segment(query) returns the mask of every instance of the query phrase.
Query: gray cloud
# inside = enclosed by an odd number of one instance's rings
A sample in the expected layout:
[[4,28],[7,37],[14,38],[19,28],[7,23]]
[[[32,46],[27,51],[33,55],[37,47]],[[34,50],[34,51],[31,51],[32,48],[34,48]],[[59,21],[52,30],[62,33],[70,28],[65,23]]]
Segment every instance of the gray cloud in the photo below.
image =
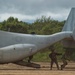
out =
[[[33,18],[33,16],[37,17],[43,15],[52,16],[48,14],[51,14],[54,15],[52,14],[56,15],[57,13],[57,16],[59,13],[60,16],[65,15],[64,17],[66,17],[66,14],[68,14],[71,8],[74,7],[75,7],[75,0],[0,0],[0,14],[6,13],[11,14],[18,14],[32,16]],[[57,17],[60,18],[58,16]]]

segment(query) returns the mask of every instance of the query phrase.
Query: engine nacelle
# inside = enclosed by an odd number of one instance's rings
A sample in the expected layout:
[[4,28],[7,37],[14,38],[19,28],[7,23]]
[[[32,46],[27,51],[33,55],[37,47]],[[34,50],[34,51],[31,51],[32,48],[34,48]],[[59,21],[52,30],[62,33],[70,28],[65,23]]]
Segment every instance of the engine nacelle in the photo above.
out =
[[2,52],[0,56],[1,56],[0,59],[1,64],[2,63],[9,62],[13,62],[21,60],[28,56],[29,56],[37,52],[37,49],[35,45],[31,44],[17,44],[9,46],[1,48],[0,49],[1,53]]

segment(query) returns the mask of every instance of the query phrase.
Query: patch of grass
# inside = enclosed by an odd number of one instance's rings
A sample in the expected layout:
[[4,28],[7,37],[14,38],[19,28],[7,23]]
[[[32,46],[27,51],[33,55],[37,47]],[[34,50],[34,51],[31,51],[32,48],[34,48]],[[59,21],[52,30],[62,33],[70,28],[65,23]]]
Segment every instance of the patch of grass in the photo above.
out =
[[50,61],[49,54],[49,52],[44,52],[46,53],[42,52],[38,52],[40,53],[35,54],[32,60],[35,61],[40,62],[38,61],[45,62],[48,61],[46,62]]

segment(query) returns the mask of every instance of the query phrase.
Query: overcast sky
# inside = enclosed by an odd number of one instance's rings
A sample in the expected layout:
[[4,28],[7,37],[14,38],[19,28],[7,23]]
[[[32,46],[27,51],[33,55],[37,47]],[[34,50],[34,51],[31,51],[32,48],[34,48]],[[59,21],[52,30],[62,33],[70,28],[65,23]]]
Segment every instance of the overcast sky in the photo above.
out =
[[59,20],[61,21],[66,19],[72,7],[75,7],[75,0],[0,0],[0,21],[6,20],[7,18],[11,16],[16,17],[20,20],[24,21],[31,22],[37,19],[38,18],[39,18],[43,15],[47,17],[49,17],[49,15],[52,19]]

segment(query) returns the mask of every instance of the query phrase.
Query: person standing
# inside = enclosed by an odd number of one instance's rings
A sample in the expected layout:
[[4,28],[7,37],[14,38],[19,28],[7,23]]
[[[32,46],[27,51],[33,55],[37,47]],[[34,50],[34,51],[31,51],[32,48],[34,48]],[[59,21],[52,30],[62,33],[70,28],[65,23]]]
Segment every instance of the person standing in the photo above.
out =
[[33,57],[33,55],[31,55],[30,57],[29,55],[28,63],[31,63],[31,61]]
[[62,56],[62,59],[61,57],[63,64],[61,65],[61,69],[62,71],[64,67],[65,69],[65,67],[68,63],[67,60],[67,56],[65,52]]
[[61,55],[61,53],[54,52],[56,51],[54,49],[50,51],[52,52],[49,54],[49,56],[51,60],[51,71],[54,63],[55,63],[57,67],[58,71],[59,69],[59,67],[57,59],[57,55]]

